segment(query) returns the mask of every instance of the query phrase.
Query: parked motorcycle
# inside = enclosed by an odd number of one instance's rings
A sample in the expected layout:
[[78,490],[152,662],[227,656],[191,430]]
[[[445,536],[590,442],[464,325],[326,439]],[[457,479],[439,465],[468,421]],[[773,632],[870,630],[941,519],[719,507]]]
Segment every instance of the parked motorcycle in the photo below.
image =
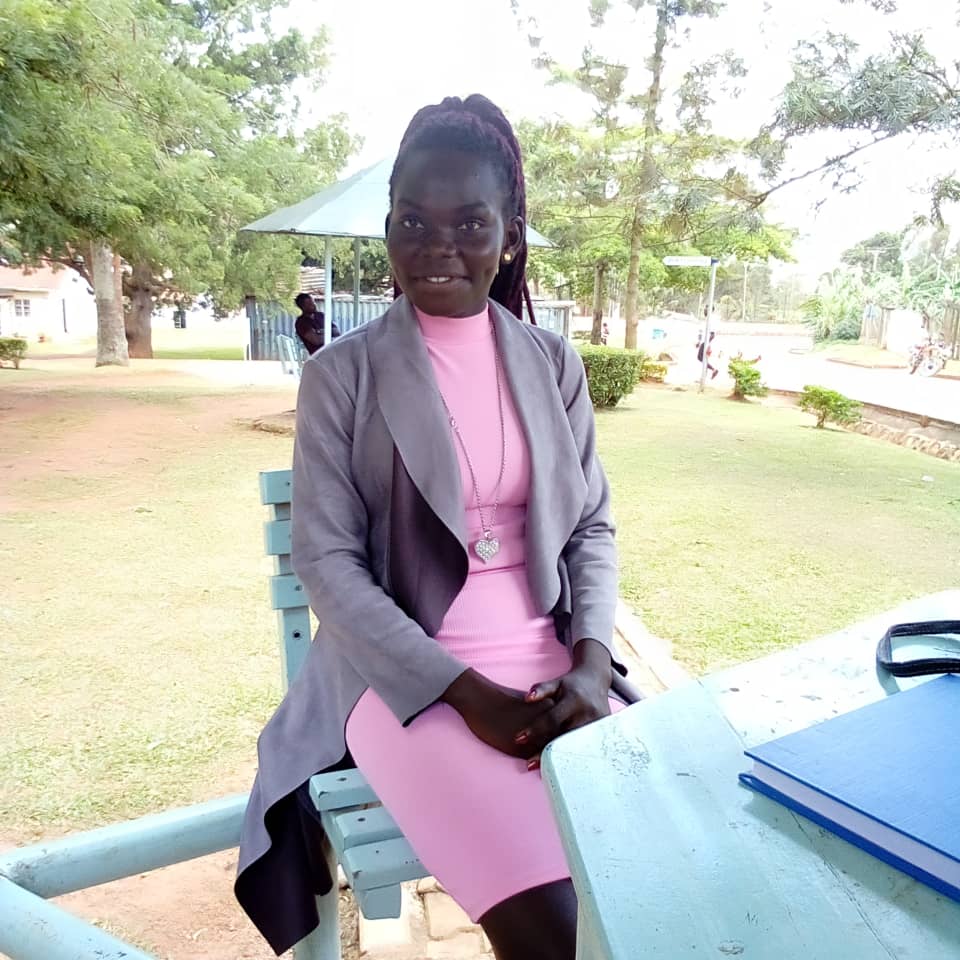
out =
[[942,338],[938,339],[928,338],[927,340],[916,345],[911,350],[909,356],[909,374],[918,373],[922,376],[933,376],[943,370],[950,357],[950,353],[945,342]]

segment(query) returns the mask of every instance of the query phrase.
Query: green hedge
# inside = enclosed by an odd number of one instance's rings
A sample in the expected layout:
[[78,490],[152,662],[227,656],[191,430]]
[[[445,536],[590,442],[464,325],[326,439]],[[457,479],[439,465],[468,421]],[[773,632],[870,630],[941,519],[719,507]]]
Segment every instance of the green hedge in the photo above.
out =
[[728,368],[728,373],[734,380],[733,398],[744,400],[751,396],[762,397],[766,395],[768,390],[761,380],[761,374],[755,362],[740,358],[734,358],[729,361]]
[[660,383],[664,382],[667,372],[667,368],[666,364],[655,361],[641,351],[641,364],[640,379],[644,381],[656,382]]
[[642,352],[587,344],[577,347],[585,366],[591,400],[594,406],[600,408],[614,407],[621,399],[632,392],[641,378],[644,364],[649,358]]
[[0,338],[0,366],[2,366],[4,361],[11,361],[15,369],[19,369],[20,361],[25,357],[27,350],[27,340],[19,338]]

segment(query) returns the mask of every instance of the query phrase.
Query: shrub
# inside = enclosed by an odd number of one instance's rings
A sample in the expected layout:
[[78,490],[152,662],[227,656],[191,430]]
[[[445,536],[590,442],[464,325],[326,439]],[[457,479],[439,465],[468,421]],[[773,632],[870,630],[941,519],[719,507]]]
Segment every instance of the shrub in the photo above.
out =
[[571,338],[575,340],[582,340],[589,341],[592,334],[592,330],[578,330],[571,333]]
[[735,382],[732,397],[741,401],[752,396],[761,397],[766,395],[768,391],[766,386],[761,381],[761,373],[756,363],[742,358],[734,358],[729,361],[728,372]]
[[663,383],[667,372],[667,365],[654,361],[648,356],[641,352],[641,358],[640,379],[644,381]]
[[647,357],[641,352],[610,347],[587,345],[577,347],[585,365],[590,396],[594,406],[599,408],[614,407],[624,396],[628,396],[639,382],[643,365]]
[[4,361],[11,361],[15,369],[19,369],[20,362],[26,354],[27,348],[27,340],[19,338],[0,338],[0,366],[2,366]]
[[806,385],[799,399],[799,409],[817,416],[816,428],[823,428],[826,422],[830,421],[842,426],[854,424],[860,420],[860,405],[854,401],[838,392],[821,386]]

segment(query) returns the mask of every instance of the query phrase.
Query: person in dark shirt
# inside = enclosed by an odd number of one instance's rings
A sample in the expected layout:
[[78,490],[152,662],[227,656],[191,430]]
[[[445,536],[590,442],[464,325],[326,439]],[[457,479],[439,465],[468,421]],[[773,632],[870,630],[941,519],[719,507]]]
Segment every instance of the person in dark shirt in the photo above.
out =
[[[295,322],[295,332],[308,352],[312,354],[324,346],[324,313],[318,310],[312,296],[304,292],[300,292],[295,299],[295,304],[301,311]],[[340,336],[340,332],[336,324],[331,323],[331,339]]]

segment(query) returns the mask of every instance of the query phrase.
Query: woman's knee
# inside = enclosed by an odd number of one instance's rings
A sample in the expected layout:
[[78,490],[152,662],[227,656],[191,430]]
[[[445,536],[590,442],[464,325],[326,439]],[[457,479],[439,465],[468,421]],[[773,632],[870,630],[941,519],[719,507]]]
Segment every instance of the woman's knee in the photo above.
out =
[[577,901],[571,880],[561,880],[521,892],[490,909],[481,917],[480,922],[494,949],[497,960],[575,960],[576,945]]

